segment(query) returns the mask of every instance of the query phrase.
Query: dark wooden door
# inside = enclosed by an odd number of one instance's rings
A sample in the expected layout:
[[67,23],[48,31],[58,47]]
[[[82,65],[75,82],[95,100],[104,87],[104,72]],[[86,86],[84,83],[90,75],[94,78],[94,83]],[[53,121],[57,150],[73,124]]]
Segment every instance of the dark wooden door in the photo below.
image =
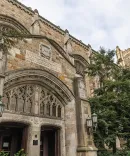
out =
[[10,156],[14,156],[15,153],[22,149],[24,149],[26,152],[27,140],[27,128],[6,128],[8,129],[4,128],[6,129],[1,130],[3,129],[0,129],[0,149],[10,154],[8,155]]
[[50,130],[44,129],[46,130],[42,130],[41,133],[41,137],[40,152],[40,156],[60,156],[60,130],[54,129],[48,129]]

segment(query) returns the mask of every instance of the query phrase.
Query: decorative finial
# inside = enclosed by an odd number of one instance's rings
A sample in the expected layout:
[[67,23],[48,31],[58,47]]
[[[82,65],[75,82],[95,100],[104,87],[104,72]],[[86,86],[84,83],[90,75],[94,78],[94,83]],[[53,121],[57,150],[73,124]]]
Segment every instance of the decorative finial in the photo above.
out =
[[39,14],[39,13],[37,9],[35,9],[34,12],[38,14]]
[[120,52],[120,50],[119,46],[116,46],[116,50],[119,50]]
[[69,32],[66,28],[65,33],[69,33]]
[[88,47],[91,48],[91,46],[92,45],[88,44]]

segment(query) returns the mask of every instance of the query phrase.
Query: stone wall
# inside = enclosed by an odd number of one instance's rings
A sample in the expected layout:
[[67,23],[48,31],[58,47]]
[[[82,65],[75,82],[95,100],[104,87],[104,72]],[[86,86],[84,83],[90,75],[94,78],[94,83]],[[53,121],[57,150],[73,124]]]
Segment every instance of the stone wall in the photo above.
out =
[[[90,153],[94,150],[94,155],[96,150],[93,143],[93,138],[87,135],[86,128],[86,120],[87,116],[84,116],[84,108],[88,109],[87,115],[91,116],[91,111],[90,106],[86,100],[91,94],[91,79],[84,73],[84,69],[85,69],[89,61],[89,57],[93,51],[90,45],[88,46],[83,43],[70,35],[68,30],[64,31],[57,26],[48,21],[39,15],[37,10],[32,11],[31,9],[23,5],[15,0],[0,0],[0,19],[4,14],[4,21],[0,20],[4,24],[10,27],[15,29],[17,28],[20,33],[22,33],[21,28],[25,30],[25,34],[30,35],[32,38],[25,38],[17,42],[8,52],[7,61],[7,65],[5,81],[5,91],[18,85],[24,83],[37,83],[42,86],[46,87],[54,94],[60,99],[60,95],[62,95],[62,101],[63,99],[65,113],[63,118],[59,120],[55,119],[51,119],[39,116],[36,116],[36,114],[30,115],[24,115],[19,113],[7,111],[4,115],[0,120],[1,122],[8,121],[13,121],[16,119],[17,122],[26,122],[31,125],[30,132],[30,139],[28,143],[28,150],[29,156],[39,156],[39,145],[33,149],[32,141],[36,133],[39,139],[40,133],[40,125],[48,124],[61,127],[61,156],[77,156],[76,150],[78,149],[78,156],[89,156],[88,152]],[[75,60],[81,62],[79,67],[83,67],[82,72],[77,74],[77,70]],[[78,79],[77,83],[74,84],[75,79]],[[16,26],[16,22],[20,26],[18,27]],[[88,142],[91,142],[91,145],[88,145]],[[29,150],[29,148],[33,150]]]
[[129,48],[125,50],[121,50],[117,45],[116,49],[116,53],[117,59],[118,64],[124,67],[130,67],[130,48]]

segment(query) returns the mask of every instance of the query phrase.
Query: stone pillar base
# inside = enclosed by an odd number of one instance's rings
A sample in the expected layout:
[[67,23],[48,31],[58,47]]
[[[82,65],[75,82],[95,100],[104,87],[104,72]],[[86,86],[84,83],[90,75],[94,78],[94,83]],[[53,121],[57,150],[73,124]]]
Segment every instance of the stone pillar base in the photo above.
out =
[[77,150],[77,156],[97,156],[97,148],[93,147],[78,147]]

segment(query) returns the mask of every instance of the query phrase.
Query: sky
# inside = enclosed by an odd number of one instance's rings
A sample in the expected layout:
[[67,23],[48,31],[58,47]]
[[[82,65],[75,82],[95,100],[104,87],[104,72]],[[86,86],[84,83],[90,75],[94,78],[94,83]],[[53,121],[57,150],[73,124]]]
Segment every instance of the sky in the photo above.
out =
[[93,49],[97,50],[101,47],[103,47],[107,49],[115,49],[117,45],[123,50],[129,48],[130,46],[130,16],[129,18],[130,12],[130,0],[19,0],[19,1],[27,6],[32,8],[33,10],[36,9],[38,10],[40,15],[47,19],[58,26],[60,26],[64,31],[65,29],[69,30],[70,34],[77,38],[77,39],[82,40],[83,43],[91,45]]

